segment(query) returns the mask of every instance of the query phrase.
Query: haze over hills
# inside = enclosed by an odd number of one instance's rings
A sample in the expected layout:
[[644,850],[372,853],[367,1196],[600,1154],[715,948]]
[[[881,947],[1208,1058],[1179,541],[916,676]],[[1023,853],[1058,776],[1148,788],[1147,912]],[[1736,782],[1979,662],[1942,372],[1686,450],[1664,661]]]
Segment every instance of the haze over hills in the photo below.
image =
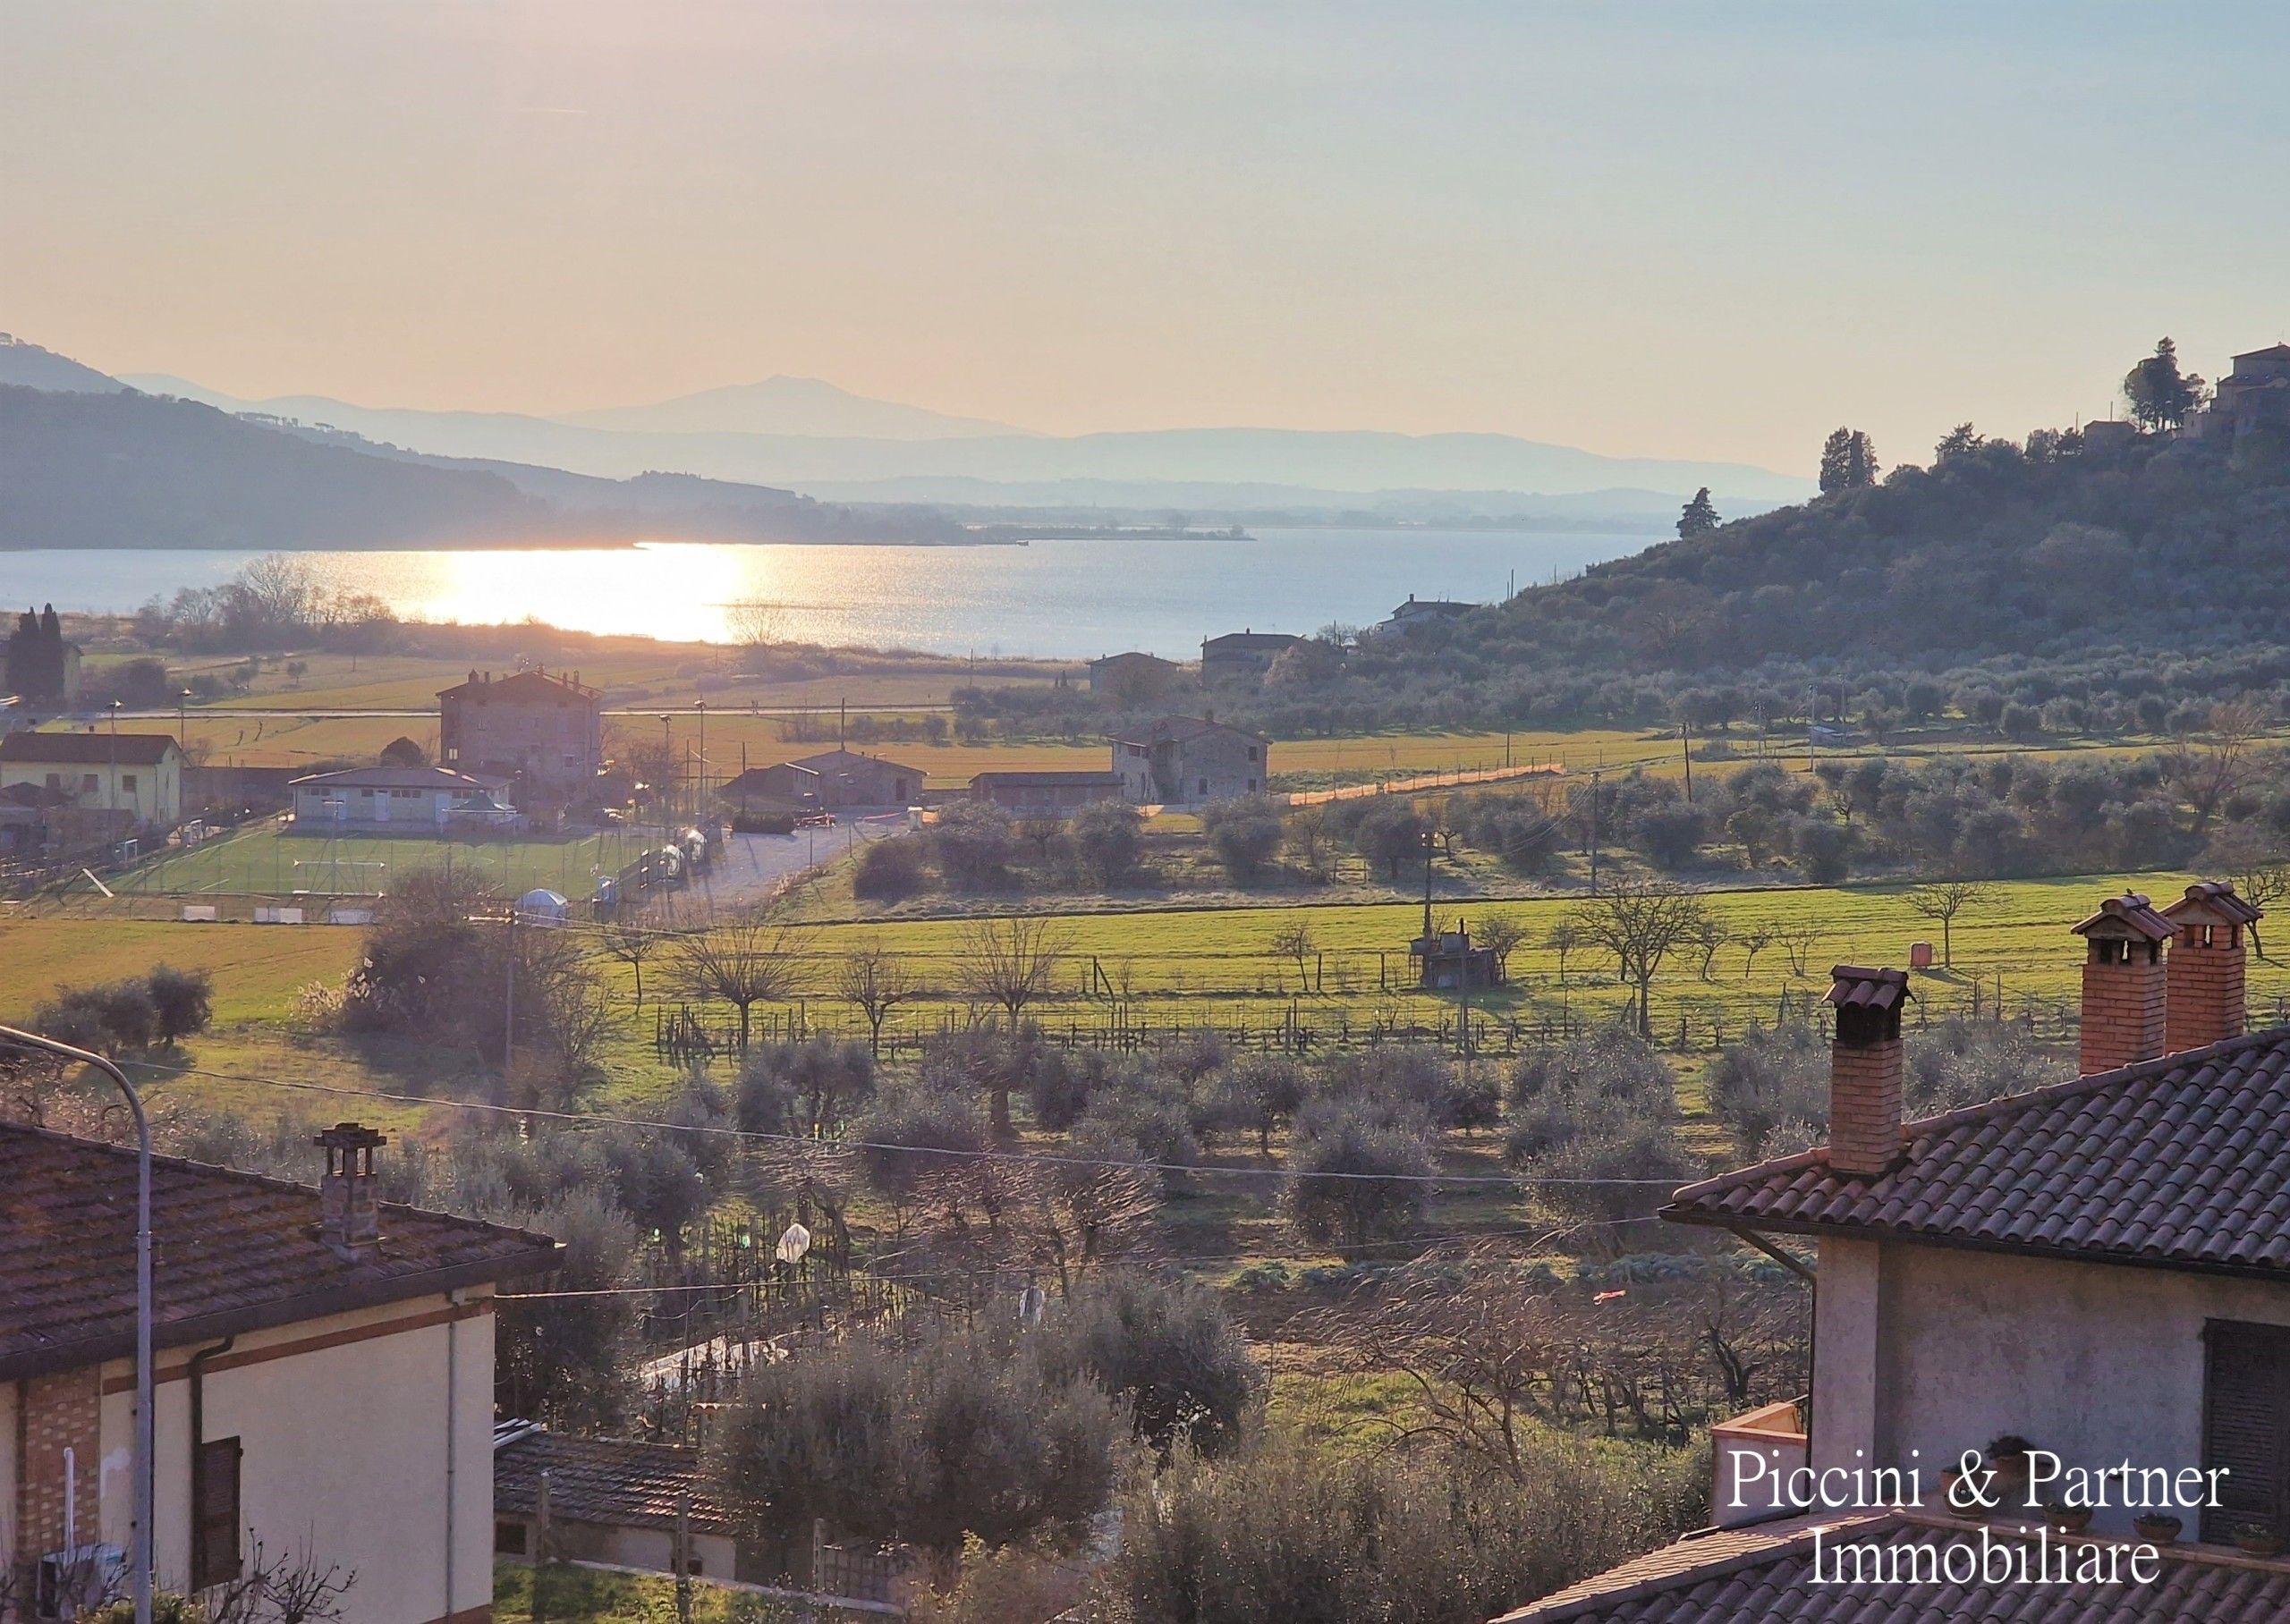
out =
[[650,404],[562,414],[555,419],[579,427],[649,433],[729,433],[922,441],[1029,434],[1008,425],[948,415],[917,407],[860,396],[822,380],[777,376],[759,383],[711,389]]
[[[1108,486],[1107,500],[1143,506],[1184,502],[1171,486],[1230,485],[1278,490],[1282,504],[1397,491],[1497,491],[1528,499],[1511,509],[1530,512],[1532,499],[1616,490],[1656,493],[1673,503],[1707,485],[1726,512],[1755,512],[1811,494],[1811,481],[1747,465],[1610,456],[1501,435],[1198,428],[1056,436],[1001,428],[788,380],[711,392],[655,406],[580,414],[575,419],[363,406],[318,395],[241,400],[157,375],[131,375],[135,385],[236,410],[330,426],[430,454],[542,464],[616,479],[655,469],[835,493],[841,499],[1024,503],[1042,486],[1091,480]],[[663,427],[664,423],[781,422],[804,400],[820,404],[809,432],[748,432],[718,427]],[[865,422],[873,433],[816,432],[819,424]]]
[[31,343],[0,333],[0,384],[64,393],[116,393],[130,386],[99,371]]

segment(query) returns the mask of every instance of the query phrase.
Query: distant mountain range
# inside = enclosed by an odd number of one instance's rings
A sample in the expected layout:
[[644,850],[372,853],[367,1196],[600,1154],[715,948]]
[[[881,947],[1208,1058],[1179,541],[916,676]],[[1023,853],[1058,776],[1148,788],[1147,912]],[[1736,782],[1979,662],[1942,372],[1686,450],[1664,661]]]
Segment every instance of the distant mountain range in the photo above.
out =
[[1088,524],[1113,515],[1178,512],[1302,522],[1525,522],[1573,529],[1662,530],[1684,496],[1707,485],[1728,518],[1761,512],[1810,494],[1809,482],[1745,465],[1610,457],[1504,436],[1209,428],[1056,436],[859,396],[817,380],[779,377],[644,405],[549,417],[371,407],[312,395],[245,401],[158,374],[114,377],[29,343],[4,341],[0,353],[0,546],[352,546],[479,545],[633,538],[954,542],[967,534],[943,509]]
[[657,538],[731,541],[954,543],[970,538],[962,528],[929,510],[855,511],[779,489],[658,472],[620,481],[517,463],[436,457],[374,444],[350,435],[257,420],[198,402],[143,393],[38,346],[13,342],[0,347],[0,548],[366,548],[582,544]]
[[840,500],[1039,505],[1046,487],[1096,487],[1108,506],[1203,505],[1184,496],[1183,487],[1234,486],[1273,497],[1272,506],[1338,506],[1361,496],[1405,491],[1500,493],[1499,511],[1529,512],[1543,499],[1626,492],[1615,512],[1643,512],[1649,495],[1671,506],[1706,485],[1726,512],[1759,512],[1811,495],[1811,482],[1748,465],[1614,457],[1500,435],[1318,431],[1234,427],[1048,436],[857,396],[815,380],[776,378],[639,407],[549,417],[371,407],[316,395],[242,400],[160,375],[128,375],[131,385],[239,411],[327,426],[426,453],[545,465],[615,479],[657,469],[795,488]]

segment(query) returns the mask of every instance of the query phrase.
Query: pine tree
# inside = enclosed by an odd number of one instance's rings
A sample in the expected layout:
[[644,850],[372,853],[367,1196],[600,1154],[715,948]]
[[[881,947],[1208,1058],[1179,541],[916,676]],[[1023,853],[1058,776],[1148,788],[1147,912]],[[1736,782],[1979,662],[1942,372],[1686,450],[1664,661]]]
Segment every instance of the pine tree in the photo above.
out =
[[1684,507],[1677,523],[1677,535],[1683,540],[1709,533],[1718,528],[1723,521],[1712,503],[1709,487],[1700,488],[1692,499]]
[[2176,358],[2175,342],[2167,336],[2159,341],[2154,355],[2139,361],[2125,376],[2122,389],[2134,420],[2149,431],[2176,427],[2209,396],[2207,382],[2198,375],[2183,373]]
[[1822,449],[1819,469],[1819,490],[1825,495],[1866,487],[1876,483],[1880,469],[1869,436],[1864,432],[1840,427],[1828,436]]

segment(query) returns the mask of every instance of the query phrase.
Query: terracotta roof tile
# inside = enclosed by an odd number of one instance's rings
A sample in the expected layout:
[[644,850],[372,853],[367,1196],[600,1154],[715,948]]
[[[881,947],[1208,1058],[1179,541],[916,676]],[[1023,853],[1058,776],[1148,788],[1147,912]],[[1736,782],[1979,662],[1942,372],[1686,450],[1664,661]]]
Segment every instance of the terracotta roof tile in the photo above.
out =
[[494,1503],[496,1513],[537,1515],[540,1472],[549,1472],[551,1518],[620,1527],[674,1528],[680,1496],[690,1495],[690,1527],[697,1532],[734,1535],[739,1531],[735,1518],[714,1493],[694,1451],[662,1443],[573,1437],[536,1428],[496,1442],[494,1458]]
[[[318,1239],[318,1196],[313,1188],[161,1155],[154,1158],[153,1216],[157,1344],[165,1347],[548,1268],[557,1248],[547,1236],[386,1203],[380,1210],[381,1248],[372,1260],[347,1262]],[[0,1124],[0,1378],[80,1366],[132,1352],[136,1158],[129,1148],[19,1126]]]
[[1836,1228],[1879,1237],[2078,1256],[2105,1261],[2288,1275],[2290,1272],[2290,1028],[2276,1029],[1908,1123],[1906,1155],[1892,1171],[1872,1179],[1833,1172],[1820,1147],[1680,1188],[1663,1214],[1679,1221],[1810,1234]]

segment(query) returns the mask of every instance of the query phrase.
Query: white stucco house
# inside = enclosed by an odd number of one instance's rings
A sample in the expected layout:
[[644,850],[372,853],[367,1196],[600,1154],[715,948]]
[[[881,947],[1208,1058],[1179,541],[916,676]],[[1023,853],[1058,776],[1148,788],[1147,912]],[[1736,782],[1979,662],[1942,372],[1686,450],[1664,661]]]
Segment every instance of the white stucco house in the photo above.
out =
[[[372,1162],[380,1134],[345,1123],[319,1136],[318,1188],[161,1156],[154,1167],[156,1341],[155,1565],[162,1588],[195,1592],[245,1574],[250,1563],[293,1553],[356,1577],[342,1603],[347,1624],[484,1624],[491,1611],[493,1295],[498,1281],[553,1267],[556,1246],[547,1237],[376,1201]],[[6,1611],[18,1620],[70,1617],[75,1604],[123,1588],[134,1519],[135,1155],[108,1144],[16,1126],[0,1126],[0,1551],[13,1577]]]
[[[1663,1216],[1730,1231],[1771,1251],[1811,1246],[1813,1367],[1810,1394],[1717,1427],[1713,1528],[1506,1615],[1505,1624],[1596,1620],[1692,1624],[1750,1618],[1918,1623],[2290,1620],[2290,1028],[2243,1033],[2243,942],[2257,912],[2225,885],[2205,884],[2164,909],[2125,894],[2074,927],[2084,941],[2082,1076],[1921,1121],[1902,1121],[1904,972],[1838,966],[1828,998],[1836,1014],[1828,1144],[1679,1189]],[[2033,1447],[2031,1472],[2056,1475],[1976,1517],[1948,1506],[1941,1473],[2007,1437]],[[2046,1500],[2074,1500],[2077,1484],[2107,1484],[2082,1532],[2047,1527]],[[1836,1489],[1843,1504],[1770,1496],[1760,1464]],[[2180,1518],[2177,1543],[2159,1542],[2135,1524],[2140,1504]],[[1879,1468],[1921,1474],[1909,1494],[1845,1476]],[[2023,1561],[2015,1574],[1957,1574],[1990,1548]]]
[[337,832],[432,833],[452,827],[509,831],[522,826],[522,816],[499,797],[506,780],[481,777],[445,767],[381,765],[339,770],[301,776],[290,782],[295,832],[325,834]]

